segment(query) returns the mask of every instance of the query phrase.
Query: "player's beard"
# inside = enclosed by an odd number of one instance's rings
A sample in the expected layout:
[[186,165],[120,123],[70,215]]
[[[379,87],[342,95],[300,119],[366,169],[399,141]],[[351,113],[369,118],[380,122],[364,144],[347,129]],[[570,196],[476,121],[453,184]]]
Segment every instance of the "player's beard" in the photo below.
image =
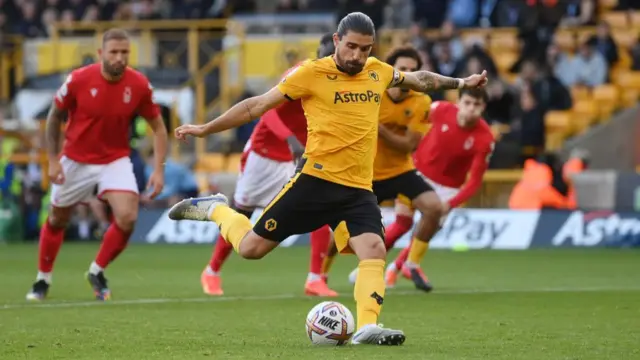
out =
[[463,114],[460,118],[459,122],[461,126],[466,127],[471,127],[475,125],[478,121],[480,117],[475,115],[476,114]]
[[112,65],[107,62],[108,61],[103,61],[103,68],[106,73],[110,76],[114,78],[118,78],[119,77],[123,74],[126,67],[126,64],[118,65]]
[[336,59],[338,64],[344,71],[350,75],[355,75],[359,73],[363,70],[364,66],[364,65],[357,61],[344,61],[339,54],[337,50],[336,52]]

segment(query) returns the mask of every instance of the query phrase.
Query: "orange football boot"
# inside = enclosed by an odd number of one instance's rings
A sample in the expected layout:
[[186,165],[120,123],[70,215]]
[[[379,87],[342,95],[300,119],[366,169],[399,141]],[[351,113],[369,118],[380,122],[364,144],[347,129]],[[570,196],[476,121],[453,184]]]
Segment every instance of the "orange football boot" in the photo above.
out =
[[307,281],[305,285],[305,294],[310,296],[327,297],[337,297],[338,293],[328,287],[327,283],[322,279],[318,279],[311,281]]
[[216,274],[211,274],[204,270],[201,275],[201,283],[203,291],[205,294],[213,296],[219,296],[223,295],[222,285],[222,281],[220,275]]

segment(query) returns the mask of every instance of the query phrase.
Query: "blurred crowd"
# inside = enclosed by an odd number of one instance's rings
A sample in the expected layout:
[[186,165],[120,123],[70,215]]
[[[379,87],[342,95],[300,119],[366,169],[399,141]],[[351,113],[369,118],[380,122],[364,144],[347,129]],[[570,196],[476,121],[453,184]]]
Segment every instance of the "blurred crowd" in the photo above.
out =
[[47,37],[52,24],[57,21],[64,23],[76,21],[87,22],[114,20],[128,21],[133,20],[184,19],[217,18],[226,16],[231,2],[226,0],[137,0],[131,1],[109,0],[0,0],[0,32],[19,34],[30,38]]

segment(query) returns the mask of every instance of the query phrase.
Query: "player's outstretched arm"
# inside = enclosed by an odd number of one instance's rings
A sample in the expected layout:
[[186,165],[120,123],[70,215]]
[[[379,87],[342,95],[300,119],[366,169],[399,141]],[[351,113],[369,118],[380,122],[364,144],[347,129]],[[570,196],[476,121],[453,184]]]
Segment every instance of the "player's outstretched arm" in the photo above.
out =
[[463,79],[447,77],[439,74],[427,71],[418,71],[406,73],[403,81],[395,86],[411,89],[415,91],[426,92],[441,90],[446,90],[481,87],[487,84],[487,74],[485,70],[480,74],[475,74]]
[[182,125],[175,130],[175,137],[181,140],[185,140],[187,135],[201,137],[238,127],[251,121],[261,116],[267,111],[279,105],[287,100],[284,95],[276,86],[264,94],[246,99],[236,104],[222,115],[204,125]]

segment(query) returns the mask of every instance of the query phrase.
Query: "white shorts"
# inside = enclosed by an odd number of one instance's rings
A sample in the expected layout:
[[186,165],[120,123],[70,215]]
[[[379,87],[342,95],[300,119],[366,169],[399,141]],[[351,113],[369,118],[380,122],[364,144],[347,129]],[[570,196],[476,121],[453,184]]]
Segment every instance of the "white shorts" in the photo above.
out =
[[137,184],[133,170],[133,166],[129,157],[124,157],[107,164],[98,165],[79,163],[63,156],[60,161],[64,173],[65,181],[62,185],[52,184],[51,202],[53,206],[60,207],[67,207],[72,206],[78,203],[86,202],[92,198],[97,188],[99,199],[105,192],[112,191],[123,191],[138,194],[138,189]]
[[424,180],[431,186],[442,202],[447,202],[453,198],[459,193],[460,189],[458,188],[453,188],[444,186],[437,183],[432,180],[421,174]]
[[267,206],[271,200],[275,197],[294,174],[296,166],[293,161],[287,162],[281,162],[266,158],[251,150],[247,156],[244,167],[239,176],[234,196],[234,201],[237,206],[250,209],[255,208],[263,208]]

